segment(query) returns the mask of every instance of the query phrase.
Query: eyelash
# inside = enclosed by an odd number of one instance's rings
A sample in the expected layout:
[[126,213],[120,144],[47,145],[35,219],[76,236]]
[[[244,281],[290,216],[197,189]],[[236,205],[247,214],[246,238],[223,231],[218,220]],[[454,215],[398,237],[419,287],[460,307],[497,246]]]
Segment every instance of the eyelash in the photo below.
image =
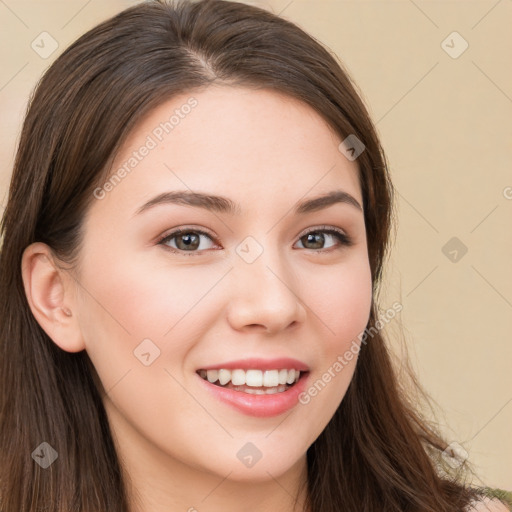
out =
[[[165,244],[165,243],[182,234],[194,233],[206,236],[216,243],[217,243],[210,234],[200,229],[192,228],[180,228],[163,237],[160,238],[157,243],[164,246],[168,250],[176,254],[181,254],[189,256],[197,256],[201,254],[201,251],[186,251],[172,248]],[[332,235],[340,242],[340,246],[337,248],[348,247],[354,245],[352,238],[336,228],[328,226],[320,226],[304,233],[304,234],[299,237],[299,240],[311,233],[326,233]],[[303,249],[318,252],[331,251],[333,247],[326,249]]]

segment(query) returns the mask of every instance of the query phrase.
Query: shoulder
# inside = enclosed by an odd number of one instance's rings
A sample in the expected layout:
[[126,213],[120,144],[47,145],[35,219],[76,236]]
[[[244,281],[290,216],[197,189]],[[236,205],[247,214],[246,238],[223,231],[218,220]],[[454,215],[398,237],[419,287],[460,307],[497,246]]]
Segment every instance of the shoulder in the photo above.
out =
[[478,501],[473,503],[467,512],[509,512],[512,510],[500,500],[496,498],[484,497]]

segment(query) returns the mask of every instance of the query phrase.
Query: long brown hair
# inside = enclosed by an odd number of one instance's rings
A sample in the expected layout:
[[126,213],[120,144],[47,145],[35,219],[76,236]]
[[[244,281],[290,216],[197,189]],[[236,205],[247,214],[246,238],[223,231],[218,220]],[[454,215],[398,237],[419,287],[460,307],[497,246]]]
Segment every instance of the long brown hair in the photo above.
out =
[[[161,1],[147,2],[128,9],[97,26],[78,39],[48,69],[35,90],[24,121],[6,207],[1,225],[0,288],[2,299],[0,319],[0,511],[50,511],[125,512],[129,509],[127,486],[109,428],[96,373],[86,352],[68,353],[57,347],[33,318],[24,291],[20,266],[23,249],[37,241],[48,244],[59,258],[72,264],[79,253],[82,236],[82,220],[94,197],[93,192],[108,176],[114,156],[136,123],[153,108],[172,97],[216,82],[276,90],[305,102],[318,112],[342,139],[354,134],[366,147],[357,160],[363,198],[369,260],[376,297],[393,225],[393,191],[384,155],[371,120],[348,75],[330,52],[294,24],[260,8],[219,0],[171,4]],[[444,472],[441,477],[437,465],[446,444],[410,404],[394,371],[382,332],[375,327],[379,315],[374,301],[367,328],[374,331],[371,340],[362,345],[355,374],[344,399],[328,425],[307,452],[308,478],[308,506],[311,512],[405,512],[462,512],[475,492]],[[33,461],[32,452],[45,441],[58,453],[58,463],[44,469]]]

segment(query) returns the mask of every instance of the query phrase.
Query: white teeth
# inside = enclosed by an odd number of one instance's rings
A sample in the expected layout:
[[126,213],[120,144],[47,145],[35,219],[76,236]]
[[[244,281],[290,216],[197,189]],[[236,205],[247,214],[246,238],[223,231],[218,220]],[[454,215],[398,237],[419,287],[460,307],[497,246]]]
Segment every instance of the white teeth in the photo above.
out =
[[261,370],[257,370],[251,369],[252,370],[247,370],[247,372],[245,372],[245,383],[247,386],[256,387],[261,387],[263,384],[263,374]]
[[233,386],[247,386],[256,388],[263,387],[270,388],[267,390],[248,390],[248,392],[255,392],[252,394],[261,394],[270,391],[271,393],[278,392],[281,387],[286,388],[286,384],[291,385],[299,380],[301,372],[295,369],[265,370],[265,371],[254,369],[245,370],[241,369],[227,370],[229,369],[220,369],[216,370],[200,370],[199,374],[203,379],[207,380],[211,383],[216,383],[217,381],[223,386],[231,382]]
[[240,391],[244,392],[248,394],[255,394],[259,395],[266,394],[272,394],[279,393],[283,392],[287,390],[287,386],[285,385],[279,385],[281,386],[269,388],[265,390],[261,389],[255,389],[249,388],[242,386],[237,386],[233,388],[236,391]]
[[240,369],[235,369],[237,370],[232,370],[231,375],[231,381],[233,385],[244,385],[245,383],[245,373],[244,371]]
[[[255,394],[259,395],[266,394],[266,391],[261,389],[247,389],[247,388],[243,390],[249,394]],[[238,389],[236,390],[240,391],[243,389]]]
[[207,378],[209,382],[213,383],[218,380],[218,371],[216,370],[207,370]]
[[219,370],[218,371],[218,376],[220,384],[223,385],[227,384],[231,379],[231,371],[226,369],[221,369]]
[[279,382],[279,374],[278,370],[268,370],[264,372],[263,377],[263,386],[268,387],[273,387],[278,386]]

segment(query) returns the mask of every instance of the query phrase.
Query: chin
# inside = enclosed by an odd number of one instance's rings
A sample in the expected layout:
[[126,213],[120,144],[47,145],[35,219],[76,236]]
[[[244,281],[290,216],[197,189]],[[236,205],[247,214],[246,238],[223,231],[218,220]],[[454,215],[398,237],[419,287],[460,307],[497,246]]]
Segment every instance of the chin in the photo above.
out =
[[306,465],[305,453],[299,456],[295,453],[287,453],[277,449],[273,449],[267,456],[263,450],[259,459],[255,458],[252,461],[242,455],[234,463],[227,465],[222,468],[222,476],[225,476],[230,470],[229,480],[244,483],[262,483],[279,478],[290,471],[299,471],[302,464]]

